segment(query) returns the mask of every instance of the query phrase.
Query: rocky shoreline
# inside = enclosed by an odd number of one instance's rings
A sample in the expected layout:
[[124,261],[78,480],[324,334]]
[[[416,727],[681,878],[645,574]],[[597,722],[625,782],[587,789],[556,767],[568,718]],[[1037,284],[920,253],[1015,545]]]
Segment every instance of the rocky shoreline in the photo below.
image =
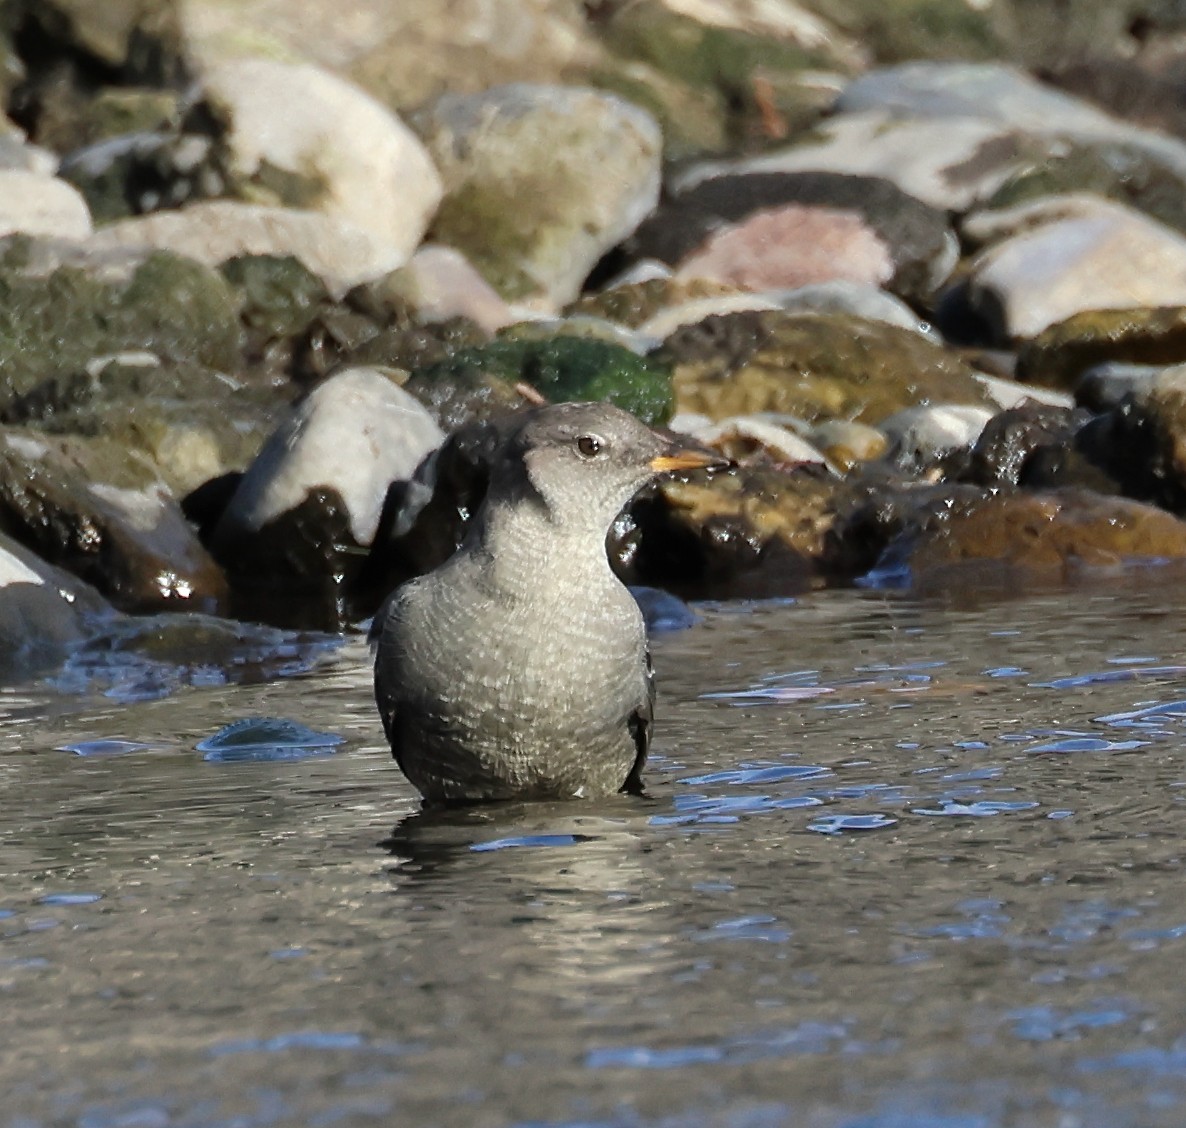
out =
[[1083,3],[1069,24],[1054,1],[901,0],[895,4],[809,0],[423,0],[413,7],[368,0],[346,18],[323,0],[7,0],[0,12],[0,85],[8,112],[0,127],[0,636],[13,671],[55,662],[78,641],[210,629],[226,620],[337,633],[368,618],[392,586],[447,556],[483,492],[486,462],[505,414],[533,402],[602,398],[717,447],[738,462],[728,474],[665,483],[621,516],[608,547],[625,580],[697,598],[786,595],[837,583],[1025,586],[1186,557],[1186,18],[1171,2]]

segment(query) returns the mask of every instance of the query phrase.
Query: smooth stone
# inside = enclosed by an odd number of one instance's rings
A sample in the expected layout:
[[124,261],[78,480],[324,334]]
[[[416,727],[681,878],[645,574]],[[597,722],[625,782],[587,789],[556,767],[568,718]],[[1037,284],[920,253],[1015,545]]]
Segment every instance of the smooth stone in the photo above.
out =
[[676,192],[683,192],[710,179],[731,176],[817,172],[879,178],[895,185],[902,191],[936,209],[960,212],[988,199],[1012,174],[1025,166],[1030,146],[1044,152],[1043,146],[1031,145],[1000,124],[974,116],[945,120],[941,130],[930,120],[912,119],[884,111],[842,113],[818,124],[802,141],[755,157],[697,162],[679,173],[671,181]]
[[418,0],[414,3],[393,3],[389,0],[352,0],[348,9],[316,0],[184,0],[180,12],[189,54],[199,70],[231,58],[264,57],[316,63],[353,81],[382,102],[401,113],[424,104],[444,90],[470,94],[504,83],[522,81],[555,82],[570,80],[583,64],[599,62],[605,55],[581,10],[567,0]]
[[700,619],[684,600],[662,589],[638,585],[630,589],[642,613],[648,634],[670,633],[691,628]]
[[657,258],[674,266],[678,276],[698,273],[751,290],[785,288],[837,279],[880,285],[919,304],[926,302],[949,275],[958,260],[958,247],[946,215],[909,196],[887,179],[822,171],[720,175],[676,192],[642,225],[626,245],[631,254]]
[[293,64],[262,59],[228,61],[204,71],[201,90],[210,112],[227,126],[218,143],[224,156],[219,165],[229,176],[231,192],[257,203],[266,201],[323,212],[361,229],[408,256],[419,244],[442,197],[442,184],[431,159],[413,132],[395,114],[353,84],[317,66]]
[[64,441],[16,428],[0,430],[0,509],[4,527],[47,560],[82,578],[123,611],[142,613],[185,607],[205,611],[221,610],[227,587],[221,571],[202,546],[171,495],[156,481],[135,488],[94,479],[99,460],[88,459],[87,440]]
[[661,309],[638,327],[638,332],[657,347],[668,337],[683,326],[697,324],[709,317],[749,311],[774,311],[782,308],[778,302],[762,294],[748,293],[728,293],[720,295],[695,299]]
[[95,630],[98,622],[115,613],[99,594],[79,579],[47,563],[6,535],[0,532],[0,678],[25,681],[34,672],[61,660],[70,648]]
[[705,277],[750,290],[797,287],[833,281],[844,281],[879,286],[889,282],[895,272],[890,249],[857,213],[839,209],[792,204],[764,209],[737,223],[718,228],[676,265],[676,278]]
[[374,537],[389,484],[410,478],[422,459],[443,442],[443,433],[423,406],[378,369],[351,368],[339,372],[313,389],[277,427],[245,474],[227,508],[215,534],[215,541],[224,543],[262,532],[274,520],[303,504],[317,489],[335,490],[345,508],[352,537],[356,545],[368,546]]
[[837,419],[820,421],[808,431],[807,437],[824,455],[828,462],[843,471],[849,470],[861,463],[871,462],[882,457],[888,449],[889,443],[884,433],[879,428],[847,420]]
[[954,404],[929,404],[905,409],[883,420],[880,425],[890,444],[890,457],[904,464],[919,468],[939,463],[955,454],[970,451],[994,412],[986,407]]
[[1091,309],[1074,315],[1048,328],[1024,345],[1018,353],[1017,378],[1028,383],[1063,389],[1074,388],[1085,371],[1104,362],[1119,361],[1165,366],[1186,361],[1186,306],[1168,306],[1117,310]]
[[997,62],[912,62],[871,71],[854,79],[838,99],[837,107],[841,114],[879,112],[948,123],[954,119],[978,118],[1036,139],[1066,138],[1083,141],[1117,141],[1147,153],[1186,175],[1186,144],[1156,131],[1142,128],[1116,118],[1092,104],[1041,83],[1014,66]]
[[1123,206],[1100,201],[1092,213],[1047,223],[1033,231],[1004,240],[981,254],[973,263],[967,289],[967,301],[1001,340],[1030,340],[1049,327],[1085,311],[1178,305],[1186,305],[1186,237]]
[[974,377],[984,390],[994,405],[1001,409],[1010,409],[1028,402],[1050,407],[1068,408],[1074,405],[1075,399],[1072,395],[1054,389],[1022,383],[1014,379],[1008,379],[977,372]]
[[92,231],[91,215],[85,199],[78,190],[62,179],[26,170],[8,168],[0,170],[0,237],[17,234],[72,240],[85,239]]
[[847,314],[870,321],[877,321],[914,331],[935,343],[941,343],[938,333],[928,322],[919,317],[909,305],[878,287],[840,280],[794,288],[764,291],[758,296],[768,299],[787,312],[806,312]]
[[613,95],[579,87],[515,84],[468,96],[446,94],[416,119],[415,123],[439,168],[447,191],[434,223],[434,237],[461,250],[504,296],[512,299],[535,298],[554,307],[575,299],[587,275],[603,254],[630,234],[654,207],[659,195],[662,138],[655,120],[643,110]]
[[390,293],[404,300],[414,309],[417,320],[427,323],[446,321],[456,317],[467,318],[491,334],[515,321],[514,312],[462,253],[451,247],[433,244],[418,248],[406,265],[388,277],[382,285]]
[[739,462],[750,459],[755,453],[761,453],[775,463],[790,465],[805,463],[828,464],[824,455],[811,443],[790,429],[769,419],[758,416],[740,416],[698,423],[693,416],[684,416],[683,430],[704,444]]
[[959,487],[909,501],[910,511],[900,518],[902,530],[884,553],[878,569],[906,570],[917,586],[964,585],[995,577],[1004,584],[1019,577],[1064,582],[1094,571],[1118,569],[1138,560],[1186,559],[1186,522],[1161,509],[1135,501],[1079,489],[1024,491]]
[[650,260],[643,260],[641,276],[633,279],[624,276],[597,292],[585,295],[568,307],[568,312],[600,316],[640,331],[647,323],[664,318],[669,310],[685,307],[705,299],[761,300],[738,291],[736,287],[706,279],[676,279],[668,267]]
[[924,401],[983,403],[987,398],[960,357],[907,329],[837,314],[787,313],[780,310],[722,315],[676,330],[654,357],[673,366],[677,410],[701,412],[715,419],[770,411],[798,417],[811,424],[837,418],[875,424],[902,409]]
[[248,204],[230,200],[214,200],[116,222],[96,230],[86,243],[92,251],[103,252],[146,247],[168,250],[213,267],[240,255],[293,255],[324,280],[330,291],[339,296],[360,283],[376,279],[403,265],[407,256],[401,249],[348,222],[313,211]]

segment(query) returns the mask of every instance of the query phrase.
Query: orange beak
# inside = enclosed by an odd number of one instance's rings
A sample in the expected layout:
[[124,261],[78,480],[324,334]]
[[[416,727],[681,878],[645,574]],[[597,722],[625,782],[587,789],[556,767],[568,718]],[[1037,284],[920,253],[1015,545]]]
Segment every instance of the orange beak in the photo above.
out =
[[714,452],[704,449],[674,447],[667,453],[653,458],[650,462],[651,469],[657,473],[665,473],[696,470],[724,470],[732,464],[729,460]]

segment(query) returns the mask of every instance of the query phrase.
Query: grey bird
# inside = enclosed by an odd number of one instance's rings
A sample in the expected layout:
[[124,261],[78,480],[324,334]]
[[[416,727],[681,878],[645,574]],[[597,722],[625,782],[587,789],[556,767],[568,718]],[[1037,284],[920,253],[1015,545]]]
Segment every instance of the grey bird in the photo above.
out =
[[665,472],[728,466],[723,458],[671,442],[615,406],[573,403],[535,409],[510,433],[494,460],[487,495],[458,551],[436,570],[398,587],[376,626],[375,692],[381,719],[395,759],[412,784],[429,802],[471,802],[530,797],[586,797],[622,791],[639,792],[652,729],[654,685],[644,622],[632,595],[610,569],[606,537],[614,518],[643,486]]

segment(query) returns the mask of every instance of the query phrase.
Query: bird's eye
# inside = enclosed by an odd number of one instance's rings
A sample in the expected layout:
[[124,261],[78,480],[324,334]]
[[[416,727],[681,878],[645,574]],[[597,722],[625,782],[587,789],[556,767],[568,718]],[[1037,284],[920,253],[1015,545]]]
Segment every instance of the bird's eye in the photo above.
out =
[[577,448],[581,456],[585,458],[594,458],[602,451],[604,444],[602,440],[596,436],[592,435],[581,435],[576,442]]

